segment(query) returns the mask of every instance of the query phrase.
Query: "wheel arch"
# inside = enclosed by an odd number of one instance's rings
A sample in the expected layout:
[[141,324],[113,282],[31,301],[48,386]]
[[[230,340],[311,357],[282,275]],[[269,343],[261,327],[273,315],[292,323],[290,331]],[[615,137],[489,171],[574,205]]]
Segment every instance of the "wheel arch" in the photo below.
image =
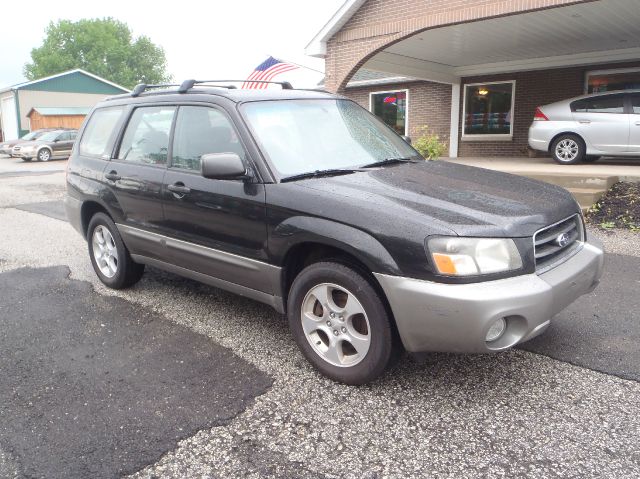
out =
[[303,269],[312,264],[326,261],[340,263],[355,270],[365,278],[377,293],[391,321],[394,335],[397,344],[402,344],[399,340],[399,331],[390,304],[380,283],[363,261],[345,249],[319,242],[307,241],[294,245],[285,255],[281,277],[282,299],[284,314],[287,314],[287,308],[289,292],[294,280]]
[[82,233],[85,239],[87,238],[87,230],[92,217],[97,213],[103,213],[110,217],[113,221],[113,217],[105,206],[97,201],[93,200],[88,200],[83,202],[80,211],[81,221],[81,225]]
[[580,134],[575,131],[568,130],[556,134],[552,138],[549,143],[548,153],[552,154],[553,147],[558,138],[564,135],[570,135],[578,137],[581,140],[585,147],[585,153],[588,149],[588,145],[584,137]]
[[47,145],[43,145],[38,148],[35,155],[36,159],[38,159],[40,152],[45,149],[49,151],[50,157],[54,156],[53,155],[52,148]]

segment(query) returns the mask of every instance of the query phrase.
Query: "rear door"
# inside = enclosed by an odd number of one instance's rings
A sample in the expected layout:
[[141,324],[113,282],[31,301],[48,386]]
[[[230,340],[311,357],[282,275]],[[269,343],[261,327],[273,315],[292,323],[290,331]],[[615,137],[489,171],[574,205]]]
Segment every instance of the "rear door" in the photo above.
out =
[[578,131],[589,145],[600,152],[614,154],[628,151],[630,115],[625,112],[625,94],[614,94],[612,95],[604,95],[575,101],[571,105],[574,119],[578,122]]
[[180,241],[166,241],[171,261],[182,267],[263,292],[271,292],[271,267],[265,263],[267,235],[264,185],[256,180],[215,180],[202,177],[200,160],[202,155],[209,153],[237,153],[249,166],[248,155],[231,120],[223,110],[212,106],[184,105],[179,108],[176,121],[170,165],[165,176],[163,195],[165,215],[165,229],[171,237]]
[[155,258],[161,258],[165,255],[163,245],[151,233],[158,233],[162,227],[163,215],[161,192],[168,157],[169,139],[174,118],[176,107],[171,105],[136,106],[131,113],[114,156],[104,170],[103,181],[109,188],[111,194],[108,200],[111,207],[119,212],[120,222],[119,229],[132,253]]
[[640,93],[636,93],[629,95],[630,111],[630,125],[629,148],[629,153],[640,154]]

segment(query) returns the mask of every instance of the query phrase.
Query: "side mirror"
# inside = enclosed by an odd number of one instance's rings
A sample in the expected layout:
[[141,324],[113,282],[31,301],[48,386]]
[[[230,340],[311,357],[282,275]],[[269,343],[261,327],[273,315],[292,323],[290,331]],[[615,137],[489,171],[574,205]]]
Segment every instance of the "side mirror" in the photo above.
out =
[[210,153],[201,156],[201,160],[202,176],[211,179],[238,179],[247,177],[247,170],[241,158],[235,153]]
[[412,142],[410,137],[405,135],[402,135],[403,140],[407,143],[411,145]]

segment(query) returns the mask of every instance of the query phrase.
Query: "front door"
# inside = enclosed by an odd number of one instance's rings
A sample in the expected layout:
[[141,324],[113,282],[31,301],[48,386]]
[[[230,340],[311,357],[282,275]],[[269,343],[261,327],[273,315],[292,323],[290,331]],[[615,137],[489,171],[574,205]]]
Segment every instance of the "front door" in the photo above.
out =
[[180,106],[177,116],[170,165],[165,176],[163,194],[165,217],[165,230],[175,241],[167,241],[167,248],[172,262],[185,268],[260,291],[271,293],[271,268],[265,263],[266,255],[265,189],[261,182],[246,180],[215,180],[202,177],[200,159],[202,155],[209,153],[237,153],[247,164],[247,154],[229,117],[221,110],[212,106]]
[[109,187],[112,194],[108,200],[111,207],[118,212],[122,222],[118,227],[132,253],[163,260],[165,253],[164,245],[156,236],[160,231],[163,219],[161,192],[168,157],[169,139],[176,106],[147,106],[134,109],[129,120],[116,154],[106,166],[103,173],[103,180]]
[[630,119],[629,152],[640,155],[640,94],[632,94],[630,97],[630,106],[631,112]]
[[67,158],[70,156],[73,145],[75,138],[76,132],[69,131],[65,131],[59,134],[52,147],[52,156],[59,158]]
[[574,119],[578,122],[578,130],[581,135],[590,146],[606,154],[613,154],[625,152],[628,148],[630,115],[625,113],[623,94],[598,96],[577,101],[573,114]]

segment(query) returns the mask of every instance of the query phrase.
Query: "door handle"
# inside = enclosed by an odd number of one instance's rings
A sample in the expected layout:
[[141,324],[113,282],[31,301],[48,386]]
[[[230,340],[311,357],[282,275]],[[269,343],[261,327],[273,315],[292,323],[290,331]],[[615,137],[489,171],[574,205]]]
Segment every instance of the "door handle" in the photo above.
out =
[[579,123],[582,124],[589,124],[592,122],[589,120],[579,120]]
[[114,181],[114,182],[121,179],[121,176],[117,174],[117,172],[113,170],[106,174],[105,173],[105,177],[107,180]]
[[180,195],[184,195],[190,193],[191,189],[183,184],[182,182],[178,182],[167,186],[167,189],[175,194],[176,194],[176,196]]
[[636,126],[640,126],[640,121],[636,121],[635,124]]

